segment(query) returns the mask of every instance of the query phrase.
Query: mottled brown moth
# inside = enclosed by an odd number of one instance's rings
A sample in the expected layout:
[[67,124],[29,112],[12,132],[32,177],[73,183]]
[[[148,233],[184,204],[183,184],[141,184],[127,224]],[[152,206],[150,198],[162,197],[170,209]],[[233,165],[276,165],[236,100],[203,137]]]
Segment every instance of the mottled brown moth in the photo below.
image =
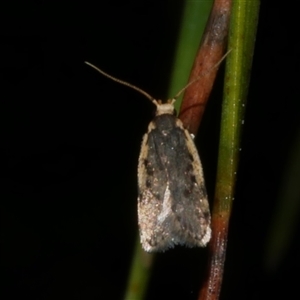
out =
[[201,162],[196,147],[190,134],[183,126],[182,122],[175,116],[174,99],[170,100],[166,103],[156,100],[147,93],[135,86],[111,76],[89,63],[84,62],[105,76],[115,81],[128,86],[142,93],[156,105],[156,114],[148,127],[148,131],[143,138],[138,164],[138,218],[140,238],[143,249],[148,252],[164,251],[178,244],[193,247],[197,246],[204,247],[209,241],[211,237],[210,223],[211,219]]
[[174,100],[163,103],[153,100],[157,107],[156,116],[149,125],[148,130],[143,139],[138,167],[138,216],[141,242],[144,249],[149,252],[156,251],[163,251],[178,244],[185,245],[189,247],[199,246],[204,247],[209,241],[211,236],[210,221],[210,214],[202,168],[196,147],[190,134],[183,126],[182,122],[174,116]]

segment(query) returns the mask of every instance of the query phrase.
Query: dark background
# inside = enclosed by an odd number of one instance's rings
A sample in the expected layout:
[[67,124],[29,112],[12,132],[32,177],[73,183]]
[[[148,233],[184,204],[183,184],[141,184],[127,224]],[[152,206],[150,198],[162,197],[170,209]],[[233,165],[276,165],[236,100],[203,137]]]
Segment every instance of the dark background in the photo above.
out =
[[[41,1],[7,7],[2,23],[0,96],[1,106],[1,245],[2,299],[121,299],[125,289],[137,231],[136,202],[136,168],[141,140],[155,109],[148,100],[134,91],[110,81],[82,63],[87,60],[113,75],[141,87],[155,97],[161,98],[165,96],[181,11],[180,2],[164,1],[116,1],[90,5],[85,2],[77,2],[54,4]],[[299,130],[299,43],[296,11],[285,5],[267,4],[265,0],[261,6],[256,46],[246,114],[236,193],[230,229],[222,299],[288,299],[298,292],[298,277],[293,274],[299,270],[299,222],[294,222],[293,232],[277,264],[267,269],[265,256],[268,237],[275,209],[278,205],[288,164]],[[207,249],[188,249],[178,247],[156,257],[147,299],[196,299],[203,274],[207,253]],[[222,70],[210,100],[197,139],[205,173],[209,197],[213,198],[216,167],[222,84]]]

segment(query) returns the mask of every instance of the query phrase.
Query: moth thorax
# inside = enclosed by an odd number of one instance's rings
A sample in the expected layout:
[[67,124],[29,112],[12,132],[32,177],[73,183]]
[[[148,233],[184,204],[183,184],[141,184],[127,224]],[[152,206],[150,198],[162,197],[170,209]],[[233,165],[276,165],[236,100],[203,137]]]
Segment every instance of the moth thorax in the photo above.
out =
[[169,101],[166,103],[161,103],[161,100],[156,101],[155,99],[154,101],[155,105],[157,106],[156,115],[156,116],[164,114],[174,114],[174,105],[175,99],[171,100],[167,100]]

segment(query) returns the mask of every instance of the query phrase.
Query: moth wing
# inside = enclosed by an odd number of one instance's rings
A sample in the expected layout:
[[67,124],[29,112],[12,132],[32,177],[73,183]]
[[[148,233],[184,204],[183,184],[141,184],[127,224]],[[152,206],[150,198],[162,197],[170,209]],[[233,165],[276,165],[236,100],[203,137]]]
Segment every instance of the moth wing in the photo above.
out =
[[[209,208],[201,164],[196,147],[188,131],[184,129],[181,121],[176,118],[176,125],[169,131],[159,131],[155,130],[155,122],[150,122],[148,133],[144,136],[139,160],[138,173],[139,182],[138,213],[141,243],[144,249],[149,252],[156,251],[163,251],[177,244],[182,244],[190,247],[199,246],[205,246],[210,239],[211,234],[210,223],[210,215]],[[163,118],[172,118],[172,116],[162,117]]]
[[[139,160],[138,169],[138,218],[140,237],[141,243],[144,249],[149,252],[156,251],[162,251],[170,247],[168,239],[170,235],[168,227],[158,221],[158,217],[162,211],[164,198],[163,200],[160,195],[165,195],[167,178],[164,169],[156,167],[160,165],[159,159],[153,150],[154,144],[153,137],[151,133],[152,125],[150,122],[149,129],[149,134],[145,134],[143,138]],[[155,179],[160,177],[160,181]],[[151,153],[148,152],[150,148]]]

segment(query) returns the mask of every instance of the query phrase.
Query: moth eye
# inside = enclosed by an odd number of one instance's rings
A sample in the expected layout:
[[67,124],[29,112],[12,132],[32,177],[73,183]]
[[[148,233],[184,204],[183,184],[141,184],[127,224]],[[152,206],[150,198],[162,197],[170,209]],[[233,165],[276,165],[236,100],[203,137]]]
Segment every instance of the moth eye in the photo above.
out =
[[146,180],[146,186],[147,188],[151,188],[152,186],[152,184],[150,180]]

